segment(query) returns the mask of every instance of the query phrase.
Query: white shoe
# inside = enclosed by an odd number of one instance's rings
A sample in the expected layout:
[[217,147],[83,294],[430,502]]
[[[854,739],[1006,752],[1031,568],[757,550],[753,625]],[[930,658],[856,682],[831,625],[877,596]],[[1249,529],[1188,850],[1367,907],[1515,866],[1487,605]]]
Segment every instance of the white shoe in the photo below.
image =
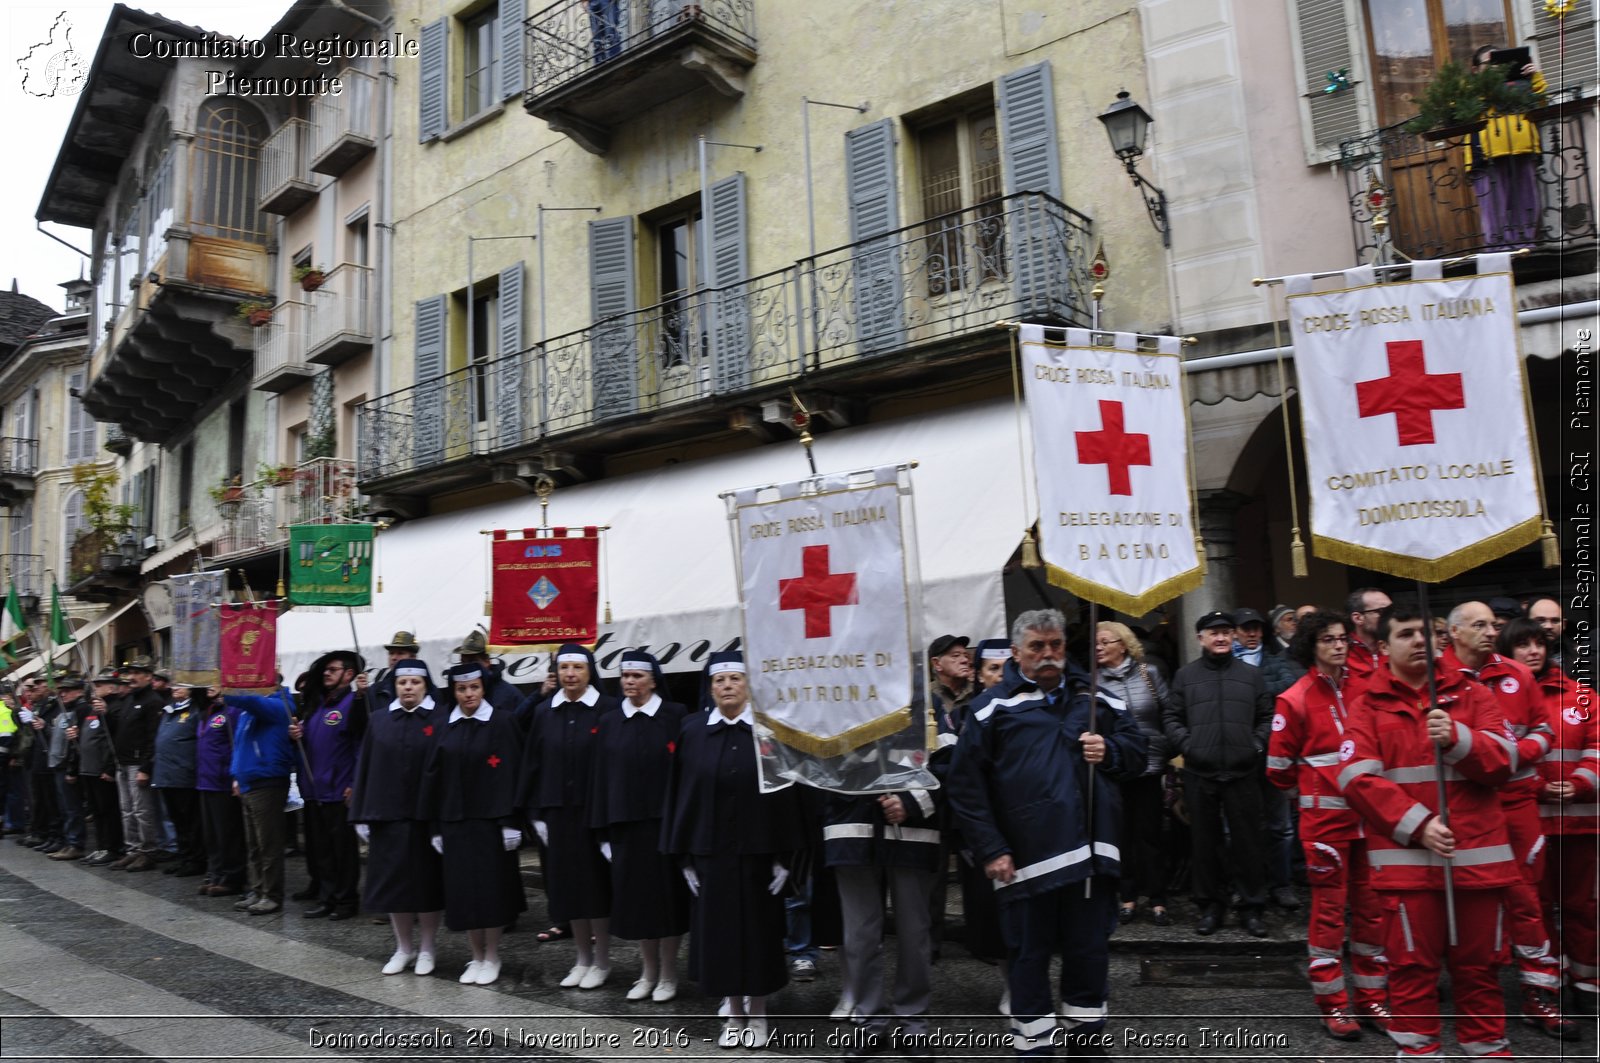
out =
[[1011,1014],[1011,997],[1008,987],[1003,993],[998,1004],[998,1013],[1009,1018]]
[[675,982],[663,980],[657,983],[651,995],[651,1001],[656,1002],[668,1002],[676,998],[677,987]]
[[497,961],[486,961],[477,963],[476,976],[474,980],[476,985],[489,985],[497,980],[501,972],[501,963]]
[[744,1023],[743,1018],[734,1018],[730,1017],[725,1022],[718,1040],[719,1048],[730,1049],[739,1047],[742,1042]]
[[402,950],[396,950],[381,970],[384,975],[393,975],[401,973],[409,967],[416,957],[415,953]]
[[765,1047],[769,1036],[769,1027],[768,1020],[764,1017],[749,1017],[742,1041],[747,1047],[758,1049]]
[[643,1000],[651,995],[655,987],[655,983],[640,977],[633,985],[626,994],[626,999],[630,1001]]
[[847,995],[841,997],[830,1013],[830,1019],[837,1022],[850,1020],[854,1016],[855,1008],[853,1000]]
[[420,976],[430,975],[433,971],[435,966],[435,959],[432,953],[422,951],[417,954],[413,973]]
[[609,980],[610,967],[591,966],[579,983],[579,988],[587,990],[601,987]]
[[717,1012],[718,1017],[724,1019],[729,1018],[731,1011],[730,998],[725,997],[720,1000]]
[[579,986],[587,976],[591,968],[587,966],[578,965],[573,967],[566,976],[558,985],[563,988],[574,988]]
[[479,961],[469,961],[468,965],[458,981],[462,984],[475,984],[479,965]]

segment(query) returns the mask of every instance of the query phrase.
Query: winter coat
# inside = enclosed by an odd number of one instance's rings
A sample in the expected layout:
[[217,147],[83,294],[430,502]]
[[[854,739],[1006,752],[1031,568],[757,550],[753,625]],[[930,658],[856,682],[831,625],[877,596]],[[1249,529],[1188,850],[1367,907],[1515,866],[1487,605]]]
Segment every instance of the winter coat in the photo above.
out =
[[1267,691],[1260,670],[1227,654],[1207,654],[1176,671],[1171,682],[1168,708],[1164,715],[1164,729],[1175,753],[1184,757],[1184,769],[1200,776],[1225,781],[1258,773],[1267,746],[1273,699]]

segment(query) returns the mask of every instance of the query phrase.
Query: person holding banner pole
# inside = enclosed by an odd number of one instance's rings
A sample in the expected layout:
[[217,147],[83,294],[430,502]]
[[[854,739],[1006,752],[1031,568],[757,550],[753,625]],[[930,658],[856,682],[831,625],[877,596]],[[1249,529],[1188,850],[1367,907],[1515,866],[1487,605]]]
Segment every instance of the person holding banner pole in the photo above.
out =
[[518,797],[546,849],[545,886],[550,919],[556,924],[571,923],[577,961],[560,984],[565,988],[598,989],[610,975],[611,876],[600,842],[590,824],[591,784],[602,718],[619,708],[618,701],[595,687],[599,672],[592,653],[584,646],[568,643],[559,648],[554,661],[561,689],[534,710],[527,731],[527,747]]
[[[443,717],[434,702],[430,670],[421,660],[402,658],[391,661],[388,679],[394,692],[386,709],[370,716],[355,770],[349,814],[356,832],[369,846],[363,902],[370,911],[387,912],[396,940],[396,950],[382,969],[385,975],[399,974],[412,965],[417,975],[429,975],[435,967],[436,939],[445,902],[441,861],[431,846],[431,825],[419,818],[416,801],[428,755],[438,739]],[[420,932],[416,948],[412,944],[413,926]],[[360,689],[366,677],[360,674],[355,683]]]
[[784,949],[785,922],[782,898],[793,856],[804,836],[794,789],[763,793],[759,786],[754,712],[749,700],[744,658],[740,651],[721,651],[711,654],[707,664],[714,707],[710,714],[692,713],[686,716],[667,780],[661,849],[679,860],[685,882],[696,899],[691,908],[690,975],[708,995],[723,997],[727,1017],[718,1042],[722,1048],[759,1047],[767,1041],[766,998],[789,981]]
[[[1497,791],[1512,771],[1500,711],[1489,691],[1456,671],[1432,669],[1430,628],[1423,607],[1396,602],[1378,620],[1379,647],[1389,661],[1372,674],[1349,715],[1336,781],[1348,802],[1366,820],[1371,879],[1388,919],[1384,952],[1389,961],[1390,1033],[1403,1058],[1440,1055],[1441,1009],[1438,988],[1442,967],[1449,965],[1458,1043],[1471,1056],[1509,1056],[1496,964],[1495,928],[1500,922],[1505,889],[1519,880]],[[1452,903],[1464,933],[1452,941],[1449,916]]]
[[600,716],[589,803],[589,822],[601,840],[600,848],[609,864],[612,900],[611,931],[614,935],[639,942],[642,972],[627,994],[629,1000],[671,1001],[677,994],[677,955],[681,938],[689,930],[689,894],[674,862],[660,850],[662,795],[687,710],[683,705],[662,699],[667,684],[655,657],[639,649],[625,650],[619,664],[622,708]]
[[467,932],[473,957],[458,980],[463,984],[491,985],[502,971],[498,948],[504,927],[526,908],[517,851],[521,843],[522,812],[517,797],[523,747],[522,733],[510,713],[487,703],[484,668],[476,662],[459,664],[447,671],[455,703],[441,737],[429,749],[418,800],[418,814],[432,825],[430,844],[443,858],[445,922],[448,929]]
[[[1108,941],[1116,924],[1120,806],[1117,782],[1146,770],[1148,743],[1127,710],[1105,698],[1107,710],[1097,716],[1101,731],[1090,730],[1091,710],[1088,677],[1067,662],[1063,614],[1045,608],[1019,614],[1012,628],[1013,655],[1003,682],[976,698],[957,744],[948,779],[948,799],[961,833],[996,888],[1008,956],[1012,1043],[1018,1055],[1049,1055],[1063,1039],[1072,1055],[1107,1055]],[[1060,1015],[1049,982],[1050,964],[1056,953],[1062,954]],[[1091,822],[1085,787],[1097,789]],[[1086,891],[1080,884],[1096,878],[1098,888]]]

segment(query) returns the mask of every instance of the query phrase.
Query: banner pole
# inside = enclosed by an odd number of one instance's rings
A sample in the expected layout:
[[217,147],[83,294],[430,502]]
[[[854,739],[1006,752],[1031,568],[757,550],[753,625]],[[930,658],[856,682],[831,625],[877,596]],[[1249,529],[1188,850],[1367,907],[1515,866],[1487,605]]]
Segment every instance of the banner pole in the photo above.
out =
[[[1088,730],[1091,734],[1096,733],[1096,715],[1099,687],[1099,664],[1095,645],[1098,631],[1099,613],[1099,603],[1090,599],[1089,608],[1090,661],[1090,700]],[[1092,894],[1095,829],[1094,801],[1097,778],[1096,764],[1090,763],[1088,767],[1088,788],[1086,806],[1087,811],[1086,820],[1088,833],[1090,873],[1084,881],[1084,895],[1087,900]]]
[[[1430,712],[1439,708],[1433,641],[1432,619],[1426,582],[1420,579],[1416,581],[1422,622],[1427,642],[1427,678]],[[1446,857],[1443,861],[1444,887],[1448,940],[1452,948],[1458,945],[1452,867],[1450,860]],[[1439,821],[1445,826],[1449,827],[1449,818],[1443,749],[1436,743],[1432,743],[1434,747],[1434,760]]]

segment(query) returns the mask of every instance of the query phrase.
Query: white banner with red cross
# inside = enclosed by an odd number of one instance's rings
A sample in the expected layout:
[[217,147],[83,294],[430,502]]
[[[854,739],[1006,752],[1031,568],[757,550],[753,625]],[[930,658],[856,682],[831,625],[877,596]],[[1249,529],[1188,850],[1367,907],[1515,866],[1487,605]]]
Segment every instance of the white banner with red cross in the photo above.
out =
[[1343,272],[1341,288],[1316,292],[1312,275],[1287,277],[1285,285],[1301,408],[1314,552],[1321,557],[1406,577],[1439,582],[1537,540],[1543,512],[1529,425],[1526,379],[1518,341],[1517,306],[1507,254],[1478,256],[1476,275],[1443,279],[1441,261],[1411,263],[1410,279],[1380,285],[1371,266]]
[[857,474],[838,474],[731,493],[730,503],[738,540],[744,625],[744,649],[752,705],[757,717],[781,742],[813,757],[837,757],[910,727],[915,636],[910,614],[915,594],[903,533],[901,496],[910,492],[894,465]]
[[1187,422],[1178,339],[1022,325],[1019,332],[1021,368],[1033,442],[1035,480],[1039,499],[1039,543],[1050,581],[1085,599],[1137,616],[1201,584],[1205,570],[1196,545]]

